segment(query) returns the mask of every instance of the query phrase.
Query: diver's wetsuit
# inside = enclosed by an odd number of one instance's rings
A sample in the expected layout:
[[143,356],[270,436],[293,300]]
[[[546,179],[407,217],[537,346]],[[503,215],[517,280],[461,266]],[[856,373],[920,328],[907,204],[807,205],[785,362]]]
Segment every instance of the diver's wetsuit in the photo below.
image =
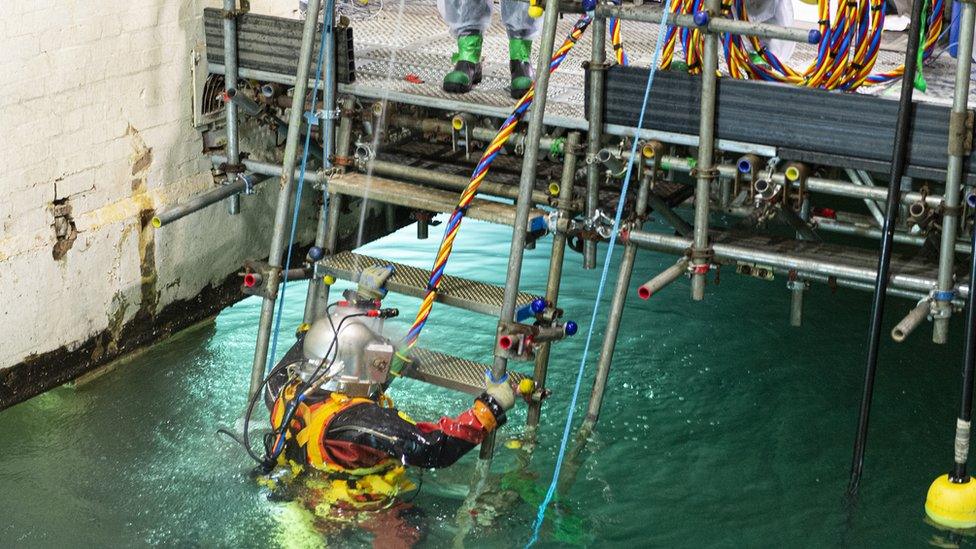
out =
[[336,461],[346,467],[370,468],[389,456],[408,465],[426,468],[437,468],[450,466],[484,439],[487,432],[470,410],[461,414],[456,418],[443,417],[436,423],[412,423],[400,416],[397,410],[373,404],[360,404],[351,407],[338,414],[332,421],[326,434],[325,448]]

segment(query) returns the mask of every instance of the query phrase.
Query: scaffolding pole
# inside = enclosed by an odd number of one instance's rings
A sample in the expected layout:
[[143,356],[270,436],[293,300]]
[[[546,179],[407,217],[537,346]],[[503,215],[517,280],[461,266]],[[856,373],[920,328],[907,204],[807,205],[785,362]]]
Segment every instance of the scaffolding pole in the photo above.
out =
[[950,317],[953,310],[951,306],[955,247],[959,226],[961,186],[964,165],[971,151],[972,123],[968,106],[972,63],[974,16],[974,8],[971,3],[961,2],[961,15],[959,29],[959,40],[953,100],[950,116],[947,176],[945,191],[945,201],[939,259],[938,286],[933,296],[932,314],[933,318],[933,342],[941,344],[947,341]]
[[295,171],[302,120],[304,112],[303,108],[308,85],[308,77],[317,25],[317,16],[322,0],[308,0],[308,15],[304,26],[292,106],[290,114],[280,184],[268,261],[271,268],[268,274],[267,287],[272,289],[272,297],[267,296],[263,299],[251,375],[249,395],[253,395],[259,388],[264,377],[267,362],[277,294],[276,290],[280,281],[282,264],[285,249],[287,229],[295,177]]

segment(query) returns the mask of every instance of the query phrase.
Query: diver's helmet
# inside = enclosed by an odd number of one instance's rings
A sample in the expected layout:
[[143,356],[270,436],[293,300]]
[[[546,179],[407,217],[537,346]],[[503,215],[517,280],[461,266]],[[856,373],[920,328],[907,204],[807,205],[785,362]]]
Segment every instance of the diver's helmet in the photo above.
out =
[[306,334],[303,343],[304,360],[299,367],[298,375],[306,382],[310,381],[312,376],[321,377],[320,389],[337,392],[353,397],[376,397],[382,392],[390,374],[390,366],[395,350],[390,341],[381,335],[383,330],[383,318],[352,316],[363,314],[366,310],[352,304],[335,306],[331,315],[316,320]]

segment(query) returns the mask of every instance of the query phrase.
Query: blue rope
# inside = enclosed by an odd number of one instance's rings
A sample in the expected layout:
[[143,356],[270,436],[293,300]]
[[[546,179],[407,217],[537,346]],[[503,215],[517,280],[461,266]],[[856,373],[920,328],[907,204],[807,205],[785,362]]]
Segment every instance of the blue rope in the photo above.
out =
[[[296,235],[304,184],[311,141],[311,131],[307,131],[305,138],[304,147],[295,199],[293,216],[283,277],[276,315],[275,323],[270,352],[268,356],[265,373],[268,373],[274,364],[283,313],[283,309],[288,279],[288,271],[287,267],[291,264],[293,247]],[[326,40],[329,35],[325,30],[332,26],[335,0],[327,0],[325,8],[326,12],[317,62],[316,74],[312,92],[312,104],[314,108],[320,84],[324,60],[324,54],[326,47]],[[309,13],[307,17],[317,18],[318,15]],[[309,117],[309,124],[314,113],[306,113]]]
[[614,219],[614,224],[603,267],[581,361],[577,375],[560,446],[551,482],[543,502],[539,505],[533,528],[533,533],[525,547],[530,547],[538,541],[540,530],[544,520],[545,512],[555,494],[560,472],[567,448],[575,411],[591,342],[607,278],[632,173],[634,161],[637,156],[637,149],[640,132],[644,121],[650,92],[659,61],[660,52],[663,46],[663,39],[666,34],[666,19],[670,10],[663,9],[655,48],[645,89],[642,106],[635,132],[625,175]]

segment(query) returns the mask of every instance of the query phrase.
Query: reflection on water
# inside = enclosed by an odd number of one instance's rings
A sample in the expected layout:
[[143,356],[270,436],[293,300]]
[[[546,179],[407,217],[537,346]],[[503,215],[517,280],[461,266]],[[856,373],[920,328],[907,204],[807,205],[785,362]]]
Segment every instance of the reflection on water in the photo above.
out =
[[[934,346],[922,329],[900,346],[884,341],[862,495],[851,514],[842,505],[860,390],[868,304],[867,295],[817,287],[808,292],[803,330],[788,327],[789,295],[783,279],[769,282],[726,275],[702,303],[691,302],[684,279],[647,301],[629,300],[600,423],[570,490],[558,498],[543,531],[542,545],[709,545],[738,546],[909,545],[959,543],[923,521],[922,505],[929,482],[950,465],[961,339],[957,330],[948,346]],[[248,476],[252,464],[236,444],[215,434],[216,428],[234,424],[243,410],[260,302],[250,298],[223,312],[213,323],[177,335],[80,388],[60,388],[0,414],[0,546],[139,546],[149,544],[189,546],[354,546],[371,543],[376,533],[405,542],[418,537],[420,546],[443,547],[462,538],[468,546],[514,546],[525,542],[551,474],[584,336],[555,345],[549,379],[554,393],[544,410],[539,443],[530,463],[506,439],[520,437],[526,410],[518,408],[502,431],[488,493],[473,507],[463,506],[468,484],[475,475],[476,451],[447,470],[423,472],[423,484],[410,503],[368,523],[328,529],[296,503],[275,502]],[[447,272],[500,284],[505,279],[510,230],[466,220]],[[436,306],[421,341],[428,347],[482,361],[490,359],[495,323],[491,318]],[[467,396],[401,379],[391,395],[412,418],[427,419],[459,412],[471,403]],[[561,304],[569,318],[586,321],[593,303],[599,272],[581,270],[578,254],[569,254]],[[438,240],[416,241],[412,227],[363,248],[361,252],[428,268]],[[526,255],[523,283],[528,292],[544,290],[548,241]],[[284,310],[282,354],[301,316],[304,292],[297,283]],[[634,285],[672,264],[668,257],[639,253]],[[404,333],[420,301],[392,295],[387,302],[403,311],[394,328]],[[891,318],[908,311],[907,302],[892,301]]]

